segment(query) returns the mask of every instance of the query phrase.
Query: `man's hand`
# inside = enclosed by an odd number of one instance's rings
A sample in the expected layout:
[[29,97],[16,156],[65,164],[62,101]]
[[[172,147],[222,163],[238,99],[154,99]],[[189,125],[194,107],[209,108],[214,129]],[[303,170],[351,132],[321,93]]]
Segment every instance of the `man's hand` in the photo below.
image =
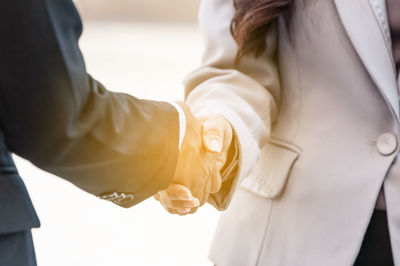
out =
[[203,145],[202,132],[202,127],[198,119],[194,117],[189,108],[183,104],[180,104],[185,113],[186,119],[186,131],[182,145],[180,149],[175,174],[171,184],[165,191],[158,192],[155,196],[168,211],[172,213],[183,214],[202,205],[207,201],[209,194],[219,191],[221,184],[221,179],[218,167],[214,155],[206,150]]
[[[230,124],[222,115],[212,115],[210,116],[199,117],[201,126],[193,121],[186,123],[194,125],[187,128],[189,130],[186,134],[178,160],[178,164],[174,180],[167,189],[156,194],[155,198],[161,202],[165,209],[171,213],[183,215],[195,212],[199,206],[203,205],[207,200],[210,193],[214,193],[219,191],[222,181],[220,175],[220,171],[226,163],[228,150],[232,140],[232,129]],[[189,119],[196,119],[190,114]]]
[[191,213],[193,209],[197,209],[200,204],[199,200],[197,198],[193,197],[190,190],[184,186],[175,183],[171,183],[168,188],[155,194],[154,198],[159,201],[166,210],[172,214],[187,215],[185,214]]

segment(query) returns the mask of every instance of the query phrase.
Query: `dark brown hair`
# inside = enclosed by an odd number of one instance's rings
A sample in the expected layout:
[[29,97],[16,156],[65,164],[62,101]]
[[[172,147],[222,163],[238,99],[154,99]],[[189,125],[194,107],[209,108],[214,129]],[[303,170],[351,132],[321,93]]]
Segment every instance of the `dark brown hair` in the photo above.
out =
[[246,55],[252,55],[256,57],[260,56],[265,50],[267,45],[265,40],[269,25],[275,21],[279,16],[283,15],[290,10],[295,0],[234,0],[235,13],[231,23],[231,32],[238,46],[238,52],[236,56],[236,62],[239,62],[242,57]]

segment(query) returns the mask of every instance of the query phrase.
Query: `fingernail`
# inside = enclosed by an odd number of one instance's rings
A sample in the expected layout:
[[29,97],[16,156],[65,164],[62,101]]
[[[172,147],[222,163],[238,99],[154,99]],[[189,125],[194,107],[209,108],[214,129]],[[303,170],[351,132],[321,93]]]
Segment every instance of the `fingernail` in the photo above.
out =
[[211,151],[219,153],[222,152],[222,142],[217,139],[210,139],[212,140],[208,140],[208,147]]
[[192,200],[193,201],[195,206],[193,207],[198,207],[200,204],[200,202],[197,198],[193,197]]
[[178,211],[178,212],[182,214],[185,214],[191,211],[191,208],[180,208],[176,210]]

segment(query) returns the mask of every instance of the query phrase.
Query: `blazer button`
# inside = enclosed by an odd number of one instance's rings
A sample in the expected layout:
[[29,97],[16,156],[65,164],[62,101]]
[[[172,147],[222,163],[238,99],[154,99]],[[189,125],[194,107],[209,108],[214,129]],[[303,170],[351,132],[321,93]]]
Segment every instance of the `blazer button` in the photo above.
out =
[[377,143],[376,143],[378,151],[381,155],[388,156],[394,153],[397,149],[398,145],[398,141],[396,136],[391,133],[385,133],[381,135],[380,135],[377,140]]
[[118,199],[117,199],[115,203],[118,204],[126,204],[134,200],[134,196],[132,194],[128,194],[122,193],[121,197]]
[[135,199],[133,194],[127,193],[119,193],[115,192],[113,193],[109,193],[99,196],[97,196],[101,199],[109,201],[119,205],[131,203]]

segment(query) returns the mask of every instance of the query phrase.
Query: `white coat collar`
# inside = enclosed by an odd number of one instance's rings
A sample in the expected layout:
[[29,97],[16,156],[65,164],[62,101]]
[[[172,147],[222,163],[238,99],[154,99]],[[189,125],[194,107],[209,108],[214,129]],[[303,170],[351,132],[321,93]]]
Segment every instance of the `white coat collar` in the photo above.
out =
[[352,43],[373,80],[376,84],[382,95],[396,117],[399,118],[399,98],[395,66],[393,60],[389,29],[385,0],[334,0],[343,25]]

